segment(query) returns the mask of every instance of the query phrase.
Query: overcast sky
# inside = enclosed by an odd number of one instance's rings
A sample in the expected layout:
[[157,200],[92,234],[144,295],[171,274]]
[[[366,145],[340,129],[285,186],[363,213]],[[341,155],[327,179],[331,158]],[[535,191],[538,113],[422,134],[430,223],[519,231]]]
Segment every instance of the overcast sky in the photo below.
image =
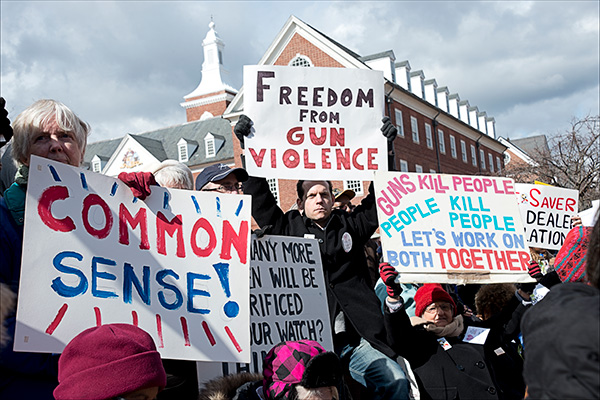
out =
[[11,121],[28,105],[41,97],[61,100],[92,125],[91,141],[120,137],[127,133],[139,133],[185,122],[185,111],[180,105],[184,96],[196,88],[201,79],[202,45],[212,15],[219,35],[225,43],[224,63],[230,74],[230,84],[239,89],[242,84],[242,66],[258,62],[291,14],[362,56],[393,49],[398,61],[409,60],[412,70],[423,70],[426,79],[435,78],[439,86],[445,87],[496,119],[496,131],[499,136],[514,138],[557,132],[568,128],[571,118],[599,114],[599,26],[599,1],[465,2],[406,1],[372,2],[182,1],[136,1],[20,1],[1,0],[1,19],[1,95],[6,98]]

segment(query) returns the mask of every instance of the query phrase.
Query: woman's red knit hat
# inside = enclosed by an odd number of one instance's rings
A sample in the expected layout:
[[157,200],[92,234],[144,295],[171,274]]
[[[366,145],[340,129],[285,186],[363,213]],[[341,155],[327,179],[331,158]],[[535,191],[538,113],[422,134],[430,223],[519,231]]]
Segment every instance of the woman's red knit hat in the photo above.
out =
[[166,376],[161,359],[151,336],[141,329],[135,326],[126,324],[108,324],[97,327],[90,328],[82,332],[70,341],[59,358],[58,375],[59,384],[53,394],[57,400],[70,400],[74,399],[83,400],[108,399],[140,389],[157,386],[164,389],[166,382]]
[[425,284],[417,290],[414,298],[416,306],[415,315],[421,318],[427,306],[437,301],[442,301],[450,303],[453,307],[453,314],[456,315],[457,309],[455,302],[449,294],[444,290],[440,284],[436,283],[432,283],[428,284]]

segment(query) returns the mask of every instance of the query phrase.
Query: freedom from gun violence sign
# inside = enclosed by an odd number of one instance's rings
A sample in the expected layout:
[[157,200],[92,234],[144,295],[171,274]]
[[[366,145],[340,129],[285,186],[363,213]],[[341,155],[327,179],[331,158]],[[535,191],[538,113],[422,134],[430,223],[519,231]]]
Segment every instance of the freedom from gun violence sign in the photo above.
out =
[[245,157],[247,170],[251,175],[291,179],[308,179],[312,178],[345,179],[350,175],[355,179],[372,179],[373,171],[387,167],[387,142],[380,130],[382,124],[384,96],[383,89],[383,73],[379,71],[339,68],[302,68],[264,65],[260,66],[244,66],[244,111],[254,122],[252,133],[245,141]]
[[81,331],[93,326],[110,323],[131,323],[151,334],[163,358],[250,362],[248,289],[251,198],[240,195],[226,195],[152,187],[152,194],[144,202],[134,197],[130,189],[121,181],[38,157],[31,157],[24,234],[24,243],[14,350],[18,351],[61,352],[66,344]]
[[481,283],[521,282],[533,281],[526,272],[530,256],[515,195],[515,185],[513,179],[476,176],[388,172],[377,172],[375,176],[376,200],[384,259],[400,271],[400,282]]
[[545,185],[524,184],[516,183],[515,187],[523,224],[525,228],[526,236],[529,246],[557,250],[561,248],[566,236],[571,228],[571,217],[577,214],[579,193],[577,190],[561,188]]
[[250,329],[252,357],[250,365],[214,365],[215,363],[198,363],[199,379],[204,379],[230,373],[245,372],[262,373],[262,360],[271,348],[282,341],[313,340],[322,344],[325,349],[333,351],[333,346],[326,291],[319,247],[316,239],[278,236],[265,236],[259,239],[253,238],[250,254]]

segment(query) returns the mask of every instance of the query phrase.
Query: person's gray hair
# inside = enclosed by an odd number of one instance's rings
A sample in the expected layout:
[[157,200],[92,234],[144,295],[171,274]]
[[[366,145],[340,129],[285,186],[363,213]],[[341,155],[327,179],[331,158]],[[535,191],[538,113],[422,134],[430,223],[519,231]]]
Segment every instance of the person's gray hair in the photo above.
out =
[[315,388],[306,388],[300,385],[296,385],[297,398],[298,400],[313,399],[340,399],[338,389],[334,386],[330,386]]
[[189,167],[182,163],[175,160],[166,160],[162,162],[154,165],[149,168],[149,172],[153,174],[158,184],[163,187],[193,190],[193,174]]
[[12,124],[13,134],[12,156],[18,163],[23,164],[29,161],[30,151],[33,137],[41,132],[46,124],[54,117],[59,128],[66,132],[71,132],[75,134],[76,140],[83,155],[87,144],[87,137],[91,129],[89,125],[78,117],[75,113],[62,103],[58,101],[50,99],[43,99],[35,102],[18,115]]

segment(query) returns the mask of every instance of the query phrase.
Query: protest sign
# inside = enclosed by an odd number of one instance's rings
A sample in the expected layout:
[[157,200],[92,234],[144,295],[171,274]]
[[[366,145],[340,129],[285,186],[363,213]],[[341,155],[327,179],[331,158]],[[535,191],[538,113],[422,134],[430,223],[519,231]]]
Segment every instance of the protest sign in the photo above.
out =
[[387,142],[380,130],[382,124],[384,96],[383,89],[383,75],[381,71],[338,68],[304,68],[260,65],[262,66],[244,66],[244,112],[254,121],[253,134],[245,140],[246,168],[251,175],[289,179],[349,179],[371,179],[375,170],[387,167]]
[[527,241],[529,246],[553,250],[557,250],[561,248],[565,238],[571,227],[571,217],[577,214],[579,192],[575,190],[562,188],[546,185],[516,183],[515,188]]
[[251,198],[247,196],[166,189],[155,186],[145,202],[133,197],[131,190],[122,181],[38,157],[31,157],[24,232],[24,243],[14,350],[19,351],[44,352],[61,352],[66,344],[78,333],[93,326],[110,323],[131,323],[151,334],[162,356],[177,359],[250,362],[248,289]]
[[401,282],[479,283],[523,282],[532,281],[527,272],[527,268],[530,257],[515,195],[514,180],[507,178],[416,173],[376,172],[375,177],[376,198],[384,259],[399,271]]
[[259,239],[253,238],[250,254],[251,259],[250,282],[250,328],[252,357],[250,365],[214,365],[215,363],[198,363],[199,377],[214,377],[224,374],[242,372],[262,372],[262,361],[271,348],[282,341],[313,340],[322,344],[325,349],[333,351],[333,343],[327,301],[327,296],[318,242],[314,239],[278,236],[265,236]]

